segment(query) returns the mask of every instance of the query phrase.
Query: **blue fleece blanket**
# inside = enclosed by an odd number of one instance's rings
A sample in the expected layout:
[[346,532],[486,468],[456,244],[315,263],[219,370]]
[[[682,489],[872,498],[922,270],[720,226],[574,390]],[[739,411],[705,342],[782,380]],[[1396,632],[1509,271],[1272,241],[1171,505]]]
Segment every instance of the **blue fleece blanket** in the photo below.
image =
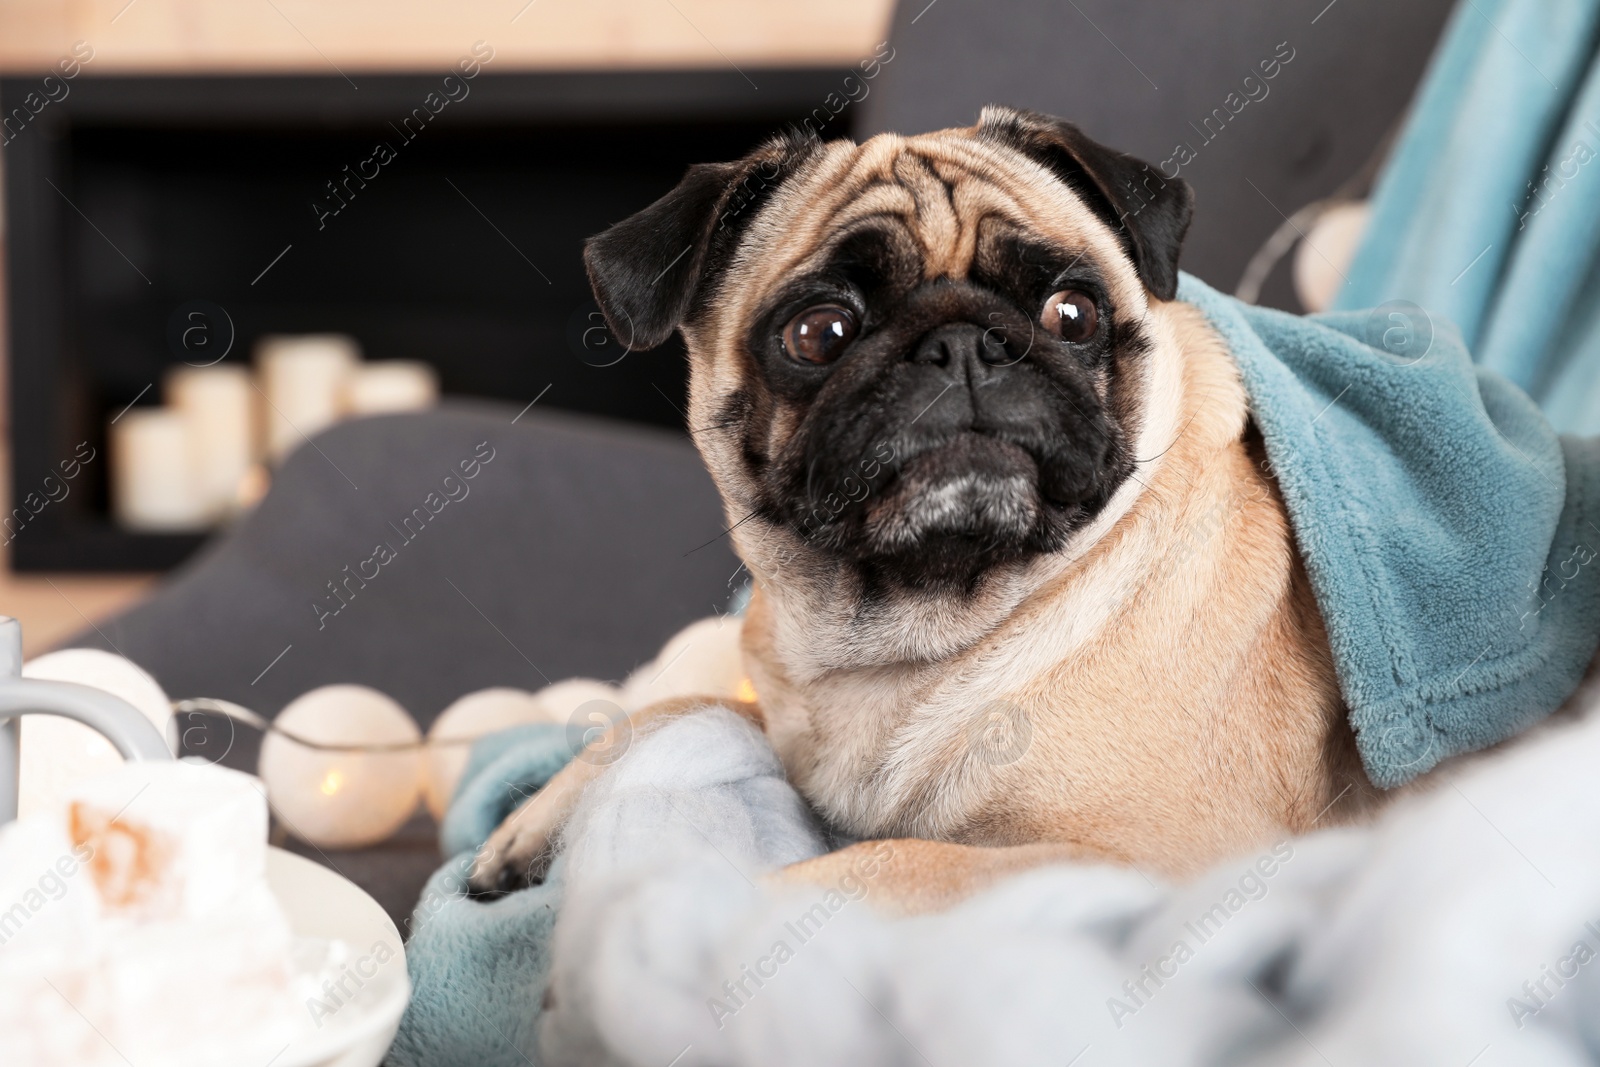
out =
[[1456,9],[1373,197],[1371,222],[1335,308],[1361,308],[1404,299],[1456,324],[1478,360],[1529,392],[1561,431],[1600,434],[1600,50],[1600,0],[1464,0]]
[[1197,305],[1228,342],[1236,359],[1327,628],[1341,685],[1366,771],[1380,788],[1401,785],[1449,756],[1495,744],[1548,714],[1575,690],[1600,640],[1600,441],[1557,436],[1529,398],[1500,375],[1475,367],[1456,330],[1437,320],[1422,334],[1384,310],[1301,317],[1243,304],[1184,274],[1178,296]]
[[563,883],[563,858],[557,857],[544,884],[484,904],[468,898],[466,881],[477,848],[520,802],[541,787],[574,756],[565,725],[533,724],[496,733],[475,743],[440,834],[441,852],[451,858],[429,879],[407,927],[407,961],[414,993],[386,1062],[391,1067],[524,1067],[538,1062],[535,1033],[551,966],[550,944]]

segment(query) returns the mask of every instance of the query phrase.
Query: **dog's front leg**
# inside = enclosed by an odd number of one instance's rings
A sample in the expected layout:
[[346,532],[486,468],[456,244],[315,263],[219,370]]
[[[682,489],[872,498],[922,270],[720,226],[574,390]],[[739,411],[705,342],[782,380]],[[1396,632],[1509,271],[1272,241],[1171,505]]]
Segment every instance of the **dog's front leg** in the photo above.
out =
[[467,882],[473,895],[490,896],[541,883],[554,856],[552,841],[587,786],[596,779],[615,761],[588,754],[626,751],[630,733],[713,704],[729,708],[760,726],[764,724],[758,707],[752,703],[714,697],[683,697],[652,704],[608,728],[601,737],[592,742],[536,793],[521,804],[496,828],[479,852]]
[[836,851],[786,866],[768,876],[772,882],[839,889],[854,897],[854,886],[865,885],[865,897],[876,909],[893,916],[925,914],[948,909],[1004,879],[1037,867],[1072,860],[1106,860],[1074,844],[1042,842],[1015,846],[988,847],[918,839],[886,839],[859,842]]

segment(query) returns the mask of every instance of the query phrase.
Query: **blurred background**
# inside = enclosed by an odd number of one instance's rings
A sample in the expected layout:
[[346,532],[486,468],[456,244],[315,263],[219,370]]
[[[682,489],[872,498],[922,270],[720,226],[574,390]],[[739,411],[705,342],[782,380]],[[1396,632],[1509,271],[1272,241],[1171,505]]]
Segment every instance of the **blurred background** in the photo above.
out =
[[[161,573],[191,556],[209,530],[260,495],[274,459],[339,416],[429,404],[437,393],[543,404],[680,430],[685,371],[678,352],[622,361],[598,334],[578,255],[582,239],[665,192],[690,162],[734,157],[783,124],[805,117],[887,33],[888,4],[593,3],[231,4],[138,0],[133,4],[19,2],[0,4],[0,109],[4,109],[6,468],[17,500],[34,490],[44,506],[6,529],[9,609],[27,622],[30,648],[42,648],[146,587],[145,577],[84,580],[80,575]],[[187,444],[178,421],[157,414],[185,407],[227,411]],[[336,396],[343,363],[375,370]],[[273,337],[282,338],[279,380],[267,369]]]

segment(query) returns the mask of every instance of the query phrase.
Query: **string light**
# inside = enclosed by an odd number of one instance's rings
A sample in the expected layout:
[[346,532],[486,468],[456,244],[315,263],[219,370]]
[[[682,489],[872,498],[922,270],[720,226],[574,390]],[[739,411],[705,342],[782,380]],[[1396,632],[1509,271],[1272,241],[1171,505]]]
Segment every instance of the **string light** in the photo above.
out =
[[372,688],[356,685],[330,685],[311,690],[285,707],[263,739],[257,768],[274,811],[293,834],[322,847],[355,848],[374,844],[391,836],[415,811],[422,787],[421,735],[414,720],[395,700]]
[[401,707],[379,692],[360,686],[327,686],[300,697],[271,721],[242,705],[215,698],[192,698],[171,705],[179,719],[197,713],[221,715],[262,732],[262,755],[257,767],[276,814],[293,835],[323,847],[353,848],[373,844],[391,835],[414,811],[419,793],[436,820],[441,819],[465,768],[470,746],[485,735],[530,722],[564,722],[574,707],[590,699],[616,699],[616,688],[581,678],[555,684],[537,693],[499,686],[465,695],[440,714],[424,740]]
[[[505,686],[463,695],[436,718],[425,740],[407,710],[379,691],[360,685],[327,685],[300,696],[271,721],[243,705],[216,698],[192,698],[171,703],[151,676],[120,656],[93,650],[64,650],[29,662],[23,674],[91,684],[122,695],[163,725],[175,755],[189,749],[191,759],[221,760],[232,747],[231,734],[222,747],[191,717],[197,713],[219,715],[262,732],[258,771],[277,819],[293,835],[324,848],[356,848],[375,844],[392,835],[424,803],[437,820],[442,818],[465,769],[471,745],[486,735],[527,723],[573,724],[581,709],[602,701],[617,716],[659,701],[688,696],[732,696],[742,701],[756,701],[755,685],[742,669],[739,617],[721,616],[692,623],[672,638],[654,660],[641,665],[620,687],[586,679],[568,679],[533,693]],[[41,798],[94,768],[78,751],[83,742],[74,735],[31,746],[24,734],[24,806],[29,798],[28,783]],[[112,763],[120,759],[107,743],[94,737],[107,750],[94,755]],[[23,726],[44,718],[32,715]]]

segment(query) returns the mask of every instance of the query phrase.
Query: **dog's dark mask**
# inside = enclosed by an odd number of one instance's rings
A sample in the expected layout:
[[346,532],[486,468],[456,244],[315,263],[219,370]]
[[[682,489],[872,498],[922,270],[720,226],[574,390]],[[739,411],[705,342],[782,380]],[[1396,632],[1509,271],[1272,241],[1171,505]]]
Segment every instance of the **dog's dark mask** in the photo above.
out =
[[[716,424],[696,431],[738,435],[758,518],[788,529],[831,558],[856,565],[873,584],[968,586],[994,566],[1057,550],[1099,512],[1132,471],[1138,377],[1122,373],[1149,348],[1139,324],[1117,314],[1102,267],[1082,249],[1061,248],[1013,221],[990,215],[978,223],[976,248],[963,277],[928,278],[921,246],[901,218],[879,213],[832,231],[807,270],[779,285],[745,326],[746,387],[721,400]],[[767,201],[823,148],[818,142],[789,136],[771,142],[739,163],[698,165],[662,200],[589,241],[584,252],[591,283],[614,334],[641,349],[659,344],[679,325],[699,322],[725,286],[729,263]],[[1189,186],[1089,140],[1075,126],[1047,116],[989,107],[973,136],[1044,165],[1112,228],[1148,292],[1161,300],[1175,295],[1178,251],[1193,208]],[[798,412],[796,427],[775,450],[769,443],[776,411]]]

